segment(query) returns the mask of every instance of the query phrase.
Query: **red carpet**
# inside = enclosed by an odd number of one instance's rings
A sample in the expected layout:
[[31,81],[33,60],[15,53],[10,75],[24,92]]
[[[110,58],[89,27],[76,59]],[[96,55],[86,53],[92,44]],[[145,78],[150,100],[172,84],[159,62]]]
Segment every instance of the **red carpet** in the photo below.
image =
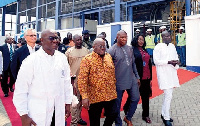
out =
[[[9,92],[9,97],[5,98],[3,93],[1,89],[0,90],[0,97],[6,110],[11,122],[13,126],[21,126],[21,121],[19,115],[18,115],[14,106],[12,102],[13,93]],[[192,79],[200,75],[200,74],[196,73],[181,69],[178,70],[178,75],[180,83],[181,84],[185,84],[183,83],[187,82]],[[152,87],[153,93],[151,98],[158,96],[163,93],[158,87],[157,80],[156,72],[156,68],[154,66],[153,68],[153,74]],[[87,110],[83,109],[82,112],[82,116],[83,120],[87,121],[88,125],[89,123],[88,113]],[[123,97],[122,103],[122,107],[125,102],[126,102],[127,96],[126,92]],[[71,116],[67,121],[69,126],[70,124]],[[142,101],[138,102],[141,103],[141,102]]]

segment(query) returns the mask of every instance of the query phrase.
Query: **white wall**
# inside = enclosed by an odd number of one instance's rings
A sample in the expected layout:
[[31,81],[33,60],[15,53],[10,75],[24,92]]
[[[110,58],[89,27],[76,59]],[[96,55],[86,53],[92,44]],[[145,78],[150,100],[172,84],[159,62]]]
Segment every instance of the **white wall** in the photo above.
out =
[[186,65],[189,66],[200,66],[200,14],[196,15],[188,16],[185,17],[185,23],[186,39]]
[[111,25],[109,24],[105,24],[107,25],[97,25],[97,37],[101,32],[105,32],[106,34],[106,38],[109,44],[110,47],[111,45]]

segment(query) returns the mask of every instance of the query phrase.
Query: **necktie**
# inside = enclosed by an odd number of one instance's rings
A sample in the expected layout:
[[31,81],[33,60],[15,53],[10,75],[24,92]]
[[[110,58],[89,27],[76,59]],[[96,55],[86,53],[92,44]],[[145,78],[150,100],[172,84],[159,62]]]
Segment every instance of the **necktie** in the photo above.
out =
[[12,48],[12,44],[10,44],[10,61],[12,61],[13,52]]
[[122,50],[124,54],[126,62],[128,66],[130,65],[127,53],[123,47],[121,47]]

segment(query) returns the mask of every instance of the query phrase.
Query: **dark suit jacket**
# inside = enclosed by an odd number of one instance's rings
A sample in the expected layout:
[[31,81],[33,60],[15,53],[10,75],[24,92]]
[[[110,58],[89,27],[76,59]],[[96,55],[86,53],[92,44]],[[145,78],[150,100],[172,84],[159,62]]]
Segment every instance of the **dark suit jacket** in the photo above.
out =
[[[28,44],[24,45],[16,50],[13,56],[13,58],[11,64],[11,70],[14,78],[16,81],[17,75],[23,60],[29,55],[30,55],[29,49],[28,49],[27,45]],[[35,47],[36,52],[39,48],[39,46],[35,46]]]
[[[3,71],[4,71],[8,70],[10,62],[10,54],[7,44],[3,44],[5,45],[0,46],[0,51],[2,52],[3,62]],[[14,52],[13,51],[13,53],[14,53]]]
[[[137,47],[133,47],[133,51],[134,53],[136,66],[138,73],[140,77],[141,80],[143,76],[143,63],[142,56],[138,48]],[[149,61],[150,74],[151,78],[150,76],[150,80],[152,80],[152,64],[150,58]],[[147,52],[146,49],[145,51]]]

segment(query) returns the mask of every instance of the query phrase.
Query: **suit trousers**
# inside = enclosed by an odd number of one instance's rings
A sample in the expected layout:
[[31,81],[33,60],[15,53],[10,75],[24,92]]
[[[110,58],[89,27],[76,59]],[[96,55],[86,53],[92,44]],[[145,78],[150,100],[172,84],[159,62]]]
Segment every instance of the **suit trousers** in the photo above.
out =
[[88,110],[90,122],[90,126],[100,126],[100,120],[102,109],[104,108],[106,115],[106,116],[103,126],[112,126],[112,125],[114,121],[117,116],[116,105],[116,99],[109,101],[104,101],[96,103],[90,104],[89,110]]
[[[138,84],[136,83],[132,85],[131,89],[126,89],[127,93],[128,93],[128,97],[130,97],[130,100],[128,100],[129,102],[127,105],[127,114],[126,116],[127,120],[131,121],[131,119],[133,116],[137,108],[137,105],[139,101],[140,97],[139,93]],[[123,95],[123,94],[125,90],[117,90],[117,109],[118,115],[116,119],[115,120],[115,125],[118,126],[122,126],[122,122],[120,114],[121,104],[122,99]]]
[[[12,88],[15,82],[15,81],[11,72],[10,65],[10,63],[8,69],[2,72],[2,76],[1,87],[4,93],[4,94],[8,94],[9,90],[9,88]],[[10,81],[8,86],[8,84],[8,76],[10,76]]]
[[172,98],[173,88],[169,88],[171,89],[166,89],[162,90],[164,91],[164,97],[162,107],[162,116],[163,116],[165,120],[170,120],[170,114],[169,109],[170,111],[170,106]]

